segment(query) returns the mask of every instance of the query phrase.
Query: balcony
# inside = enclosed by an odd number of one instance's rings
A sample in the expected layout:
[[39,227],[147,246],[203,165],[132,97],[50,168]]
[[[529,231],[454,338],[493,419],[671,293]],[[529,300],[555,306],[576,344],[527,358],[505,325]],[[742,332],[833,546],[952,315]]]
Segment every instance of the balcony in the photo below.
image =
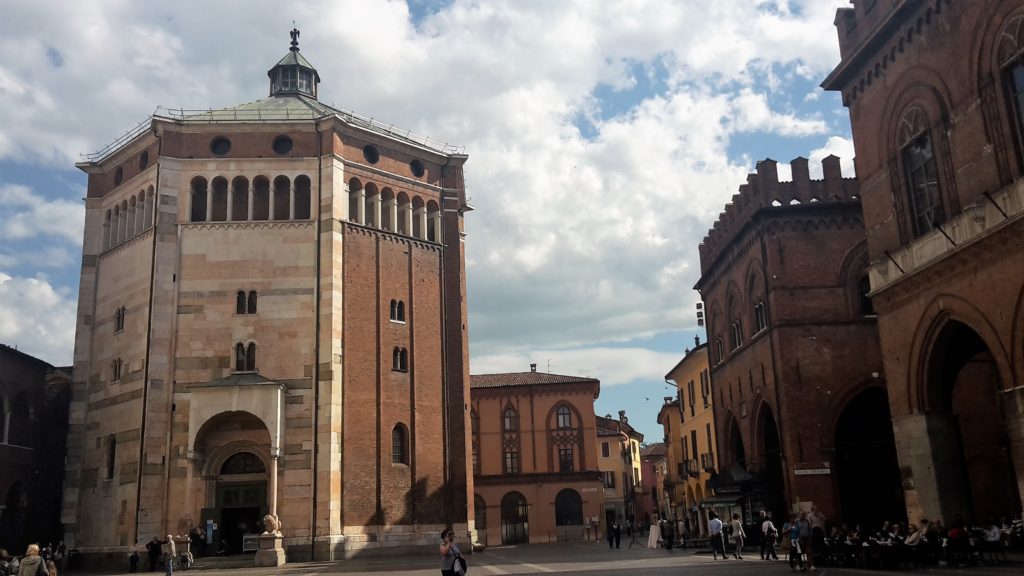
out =
[[707,472],[714,472],[714,453],[706,453],[700,455],[700,465],[703,470]]

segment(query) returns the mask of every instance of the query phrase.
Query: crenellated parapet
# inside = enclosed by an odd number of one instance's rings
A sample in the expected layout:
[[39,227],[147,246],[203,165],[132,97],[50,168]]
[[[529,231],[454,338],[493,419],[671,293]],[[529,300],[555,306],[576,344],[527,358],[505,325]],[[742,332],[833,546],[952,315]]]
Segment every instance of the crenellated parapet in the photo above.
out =
[[815,181],[810,178],[808,160],[801,156],[791,161],[792,181],[780,182],[778,178],[777,162],[769,158],[756,163],[756,172],[748,175],[746,184],[739,185],[739,192],[733,196],[699,246],[701,269],[706,271],[745,226],[761,211],[791,211],[858,201],[859,189],[857,178],[843,178],[839,158],[833,154],[822,160],[823,178]]

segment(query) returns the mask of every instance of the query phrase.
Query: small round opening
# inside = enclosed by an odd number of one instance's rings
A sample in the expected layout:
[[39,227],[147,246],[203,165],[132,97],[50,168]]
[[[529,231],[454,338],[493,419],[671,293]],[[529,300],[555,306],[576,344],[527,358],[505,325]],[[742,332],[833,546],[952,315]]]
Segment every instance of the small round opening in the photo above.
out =
[[225,137],[218,137],[211,140],[210,149],[213,154],[220,156],[227,154],[231,147],[231,141]]
[[114,179],[115,185],[120,185],[123,180],[123,167],[118,167],[115,172]]
[[374,164],[379,161],[379,153],[375,146],[372,145],[368,145],[363,148],[364,157],[369,163]]
[[139,158],[139,171],[144,170],[148,166],[149,160],[149,156],[148,151],[143,151]]
[[280,135],[274,139],[272,146],[275,152],[282,155],[287,154],[293,149],[293,141],[288,135]]
[[410,162],[410,168],[413,175],[417,177],[421,177],[425,174],[425,170],[423,162],[417,159],[415,159]]

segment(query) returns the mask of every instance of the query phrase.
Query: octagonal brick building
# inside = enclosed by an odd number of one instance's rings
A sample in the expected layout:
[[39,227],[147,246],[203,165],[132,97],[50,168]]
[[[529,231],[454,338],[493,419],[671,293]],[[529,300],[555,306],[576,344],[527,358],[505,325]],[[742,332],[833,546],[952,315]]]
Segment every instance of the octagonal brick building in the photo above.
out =
[[290,50],[269,72],[270,97],[217,111],[161,110],[113,144],[78,164],[88,179],[63,518],[69,548],[77,548],[94,565],[105,559],[121,564],[129,544],[200,527],[214,549],[224,541],[233,554],[249,549],[268,512],[279,515],[289,560],[334,558],[432,545],[445,525],[465,534],[472,530],[472,470],[467,468],[465,410],[469,400],[467,322],[463,216],[469,210],[463,185],[463,151],[326,105],[316,98],[320,75],[300,53],[295,30]]

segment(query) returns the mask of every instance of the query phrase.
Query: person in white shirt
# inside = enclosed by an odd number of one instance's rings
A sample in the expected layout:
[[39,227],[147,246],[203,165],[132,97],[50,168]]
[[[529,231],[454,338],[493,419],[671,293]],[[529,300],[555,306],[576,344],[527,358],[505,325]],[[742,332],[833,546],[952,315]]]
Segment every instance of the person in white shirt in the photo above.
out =
[[742,550],[746,536],[741,519],[739,514],[734,513],[733,518],[730,524],[732,528],[732,534],[735,544],[734,557],[737,559],[742,559]]
[[708,528],[711,539],[711,544],[713,551],[713,556],[716,561],[720,552],[723,560],[727,559],[724,547],[723,534],[723,523],[714,512],[709,512],[709,517]]

